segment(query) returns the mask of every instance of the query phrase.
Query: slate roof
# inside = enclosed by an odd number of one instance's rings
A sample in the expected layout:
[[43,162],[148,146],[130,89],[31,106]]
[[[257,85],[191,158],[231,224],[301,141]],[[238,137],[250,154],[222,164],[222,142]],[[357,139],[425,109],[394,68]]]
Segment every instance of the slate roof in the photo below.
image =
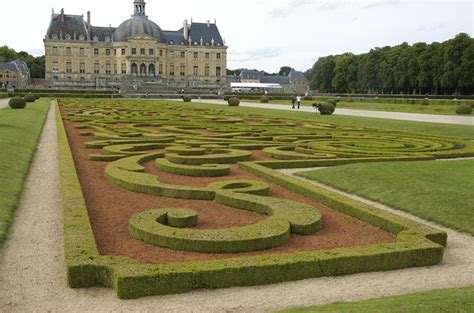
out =
[[181,45],[182,43],[187,44],[187,43],[184,37],[183,31],[182,30],[180,31],[164,31],[162,32],[164,36],[165,40],[166,43],[169,44],[172,42],[176,45]]
[[15,60],[10,62],[4,63],[0,63],[0,71],[2,72],[7,70],[13,72],[18,72],[22,74],[22,75],[29,76],[30,72],[26,62],[25,62],[21,60]]
[[273,84],[288,85],[290,82],[290,80],[288,76],[262,76],[260,79],[260,83]]
[[106,41],[107,36],[111,42],[112,40],[112,38],[116,30],[116,28],[112,27],[101,27],[91,26],[91,34],[90,38],[92,39],[97,36],[100,42],[101,41]]
[[306,78],[303,72],[298,71],[294,70],[291,70],[288,76],[291,82],[292,81],[300,79],[306,79]]
[[[216,24],[206,23],[191,23],[189,34],[192,39],[192,42],[198,42],[199,45],[201,37],[203,38],[203,43],[211,45],[214,38],[214,45],[224,45],[224,43]],[[181,34],[183,31],[183,29],[180,29]]]
[[242,79],[249,79],[254,80],[258,80],[264,75],[260,72],[255,70],[249,70],[245,69],[243,70],[242,70],[239,76]]
[[52,39],[52,35],[57,35],[58,39],[62,35],[63,39],[68,33],[73,39],[75,33],[77,38],[82,35],[86,39],[88,33],[86,23],[84,20],[83,16],[75,15],[64,15],[64,21],[61,14],[53,14],[50,23],[47,33],[46,38]]

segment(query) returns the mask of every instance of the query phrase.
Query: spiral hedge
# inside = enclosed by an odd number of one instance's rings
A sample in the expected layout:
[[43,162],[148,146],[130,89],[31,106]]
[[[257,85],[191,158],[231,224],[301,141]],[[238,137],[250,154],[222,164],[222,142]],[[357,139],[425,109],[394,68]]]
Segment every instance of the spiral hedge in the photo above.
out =
[[[70,287],[85,287],[99,285],[113,287],[120,298],[135,298],[149,295],[181,292],[197,288],[215,288],[261,284],[314,277],[432,265],[441,263],[447,234],[382,211],[279,173],[274,169],[331,166],[361,162],[410,161],[474,156],[474,142],[469,140],[333,125],[206,108],[173,102],[86,100],[69,99],[59,104],[64,107],[63,119],[69,121],[86,136],[94,136],[84,147],[88,149],[101,149],[102,153],[91,153],[89,159],[108,163],[105,167],[105,176],[110,183],[130,191],[169,198],[213,201],[236,209],[249,211],[267,216],[264,221],[252,225],[227,229],[198,230],[199,218],[195,212],[178,208],[151,208],[132,217],[129,221],[129,234],[137,240],[165,248],[206,253],[234,253],[262,250],[285,245],[292,234],[306,235],[318,232],[324,219],[316,208],[297,202],[269,196],[269,184],[256,180],[235,180],[228,177],[233,165],[261,178],[392,233],[398,238],[394,243],[361,247],[237,258],[199,262],[158,265],[140,265],[136,261],[126,258],[100,256],[97,251],[62,121],[58,119],[58,136],[61,147],[61,173],[63,192],[69,194],[63,202],[68,280]],[[187,177],[220,177],[221,181],[200,187],[163,183],[159,176],[145,171],[144,163],[151,161],[161,172]],[[254,154],[259,151],[268,159],[255,162]]]

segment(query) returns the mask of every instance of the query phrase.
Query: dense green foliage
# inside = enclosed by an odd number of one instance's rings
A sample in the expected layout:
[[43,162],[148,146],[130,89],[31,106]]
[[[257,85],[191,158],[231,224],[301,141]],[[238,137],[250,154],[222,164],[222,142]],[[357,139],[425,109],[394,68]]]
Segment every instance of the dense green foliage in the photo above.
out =
[[232,98],[229,98],[228,102],[229,106],[238,106],[240,105],[240,101],[239,99],[235,97],[230,97]]
[[463,105],[459,105],[456,109],[456,113],[461,115],[462,114],[467,115],[472,113],[473,109],[471,105],[465,104],[461,104]]
[[26,101],[24,98],[18,97],[14,97],[9,100],[9,104],[10,108],[15,109],[24,109],[26,105]]
[[18,53],[14,50],[6,46],[0,46],[0,63],[7,62],[19,59],[26,62],[30,70],[31,78],[45,78],[45,56],[35,57],[31,55],[26,52],[18,52]]
[[260,100],[261,103],[269,103],[270,100],[268,96],[262,96]]
[[335,111],[335,106],[331,103],[323,103],[319,105],[318,109],[321,115],[332,115]]
[[462,161],[449,161],[443,162],[431,161],[404,163],[400,162],[371,164],[356,164],[340,166],[301,174],[301,175],[341,189],[387,205],[394,208],[409,212],[422,218],[433,221],[442,225],[474,234],[474,202],[467,200],[466,195],[470,195],[474,189],[474,160],[464,160]]
[[189,96],[183,96],[183,101],[188,103],[192,101],[192,98]]
[[412,313],[455,312],[471,312],[474,305],[474,287],[459,289],[445,289],[399,296],[388,297],[357,302],[347,303],[336,303],[327,305],[293,309],[282,311],[279,313],[316,313],[331,312],[362,313],[373,312],[396,313],[403,313],[408,312]]
[[461,33],[454,38],[445,42],[428,44],[422,43],[417,43],[411,46],[406,43],[392,47],[375,48],[368,53],[357,55],[350,53],[329,56],[320,58],[309,72],[311,88],[321,92],[360,93],[400,93],[409,94],[413,93],[422,94],[470,94],[474,93],[474,39],[467,34]]
[[30,94],[25,95],[24,100],[29,103],[35,102],[36,98],[36,96],[35,95],[30,93]]
[[40,100],[38,104],[28,106],[22,111],[6,109],[0,110],[0,217],[0,242],[5,239],[12,219],[14,210],[17,208],[24,183],[47,113],[49,106],[49,100]]

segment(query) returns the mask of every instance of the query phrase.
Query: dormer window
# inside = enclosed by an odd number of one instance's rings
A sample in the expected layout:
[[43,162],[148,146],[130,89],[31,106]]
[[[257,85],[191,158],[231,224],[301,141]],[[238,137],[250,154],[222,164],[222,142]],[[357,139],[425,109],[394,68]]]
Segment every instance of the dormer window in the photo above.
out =
[[52,37],[53,40],[57,40],[58,39],[58,35],[57,34],[53,34]]
[[65,40],[71,40],[71,35],[67,34],[66,33]]
[[196,41],[195,40],[194,45],[198,45],[198,42]]
[[171,45],[175,44],[173,43],[175,42],[171,40],[169,43]]
[[93,41],[98,42],[99,41],[99,37],[98,36],[94,36],[93,39]]
[[221,43],[217,43],[217,46],[221,46]]
[[106,36],[105,39],[106,42],[110,42],[111,40],[109,36]]
[[79,40],[84,41],[85,39],[86,38],[82,35],[80,35],[79,38]]

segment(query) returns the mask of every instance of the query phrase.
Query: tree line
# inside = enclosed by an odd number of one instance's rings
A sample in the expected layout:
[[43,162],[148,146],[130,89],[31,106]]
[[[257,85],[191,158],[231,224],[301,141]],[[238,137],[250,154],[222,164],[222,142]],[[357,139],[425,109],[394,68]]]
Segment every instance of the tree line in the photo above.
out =
[[7,46],[0,46],[0,63],[9,62],[15,60],[22,60],[26,62],[29,68],[31,77],[34,78],[45,78],[45,56],[35,57],[31,55],[26,52],[17,52]]
[[454,38],[441,43],[418,43],[411,45],[405,43],[392,47],[375,48],[366,53],[357,55],[347,53],[319,58],[312,68],[306,72],[311,88],[322,93],[369,93],[392,94],[474,94],[474,39],[467,34],[461,33]]

